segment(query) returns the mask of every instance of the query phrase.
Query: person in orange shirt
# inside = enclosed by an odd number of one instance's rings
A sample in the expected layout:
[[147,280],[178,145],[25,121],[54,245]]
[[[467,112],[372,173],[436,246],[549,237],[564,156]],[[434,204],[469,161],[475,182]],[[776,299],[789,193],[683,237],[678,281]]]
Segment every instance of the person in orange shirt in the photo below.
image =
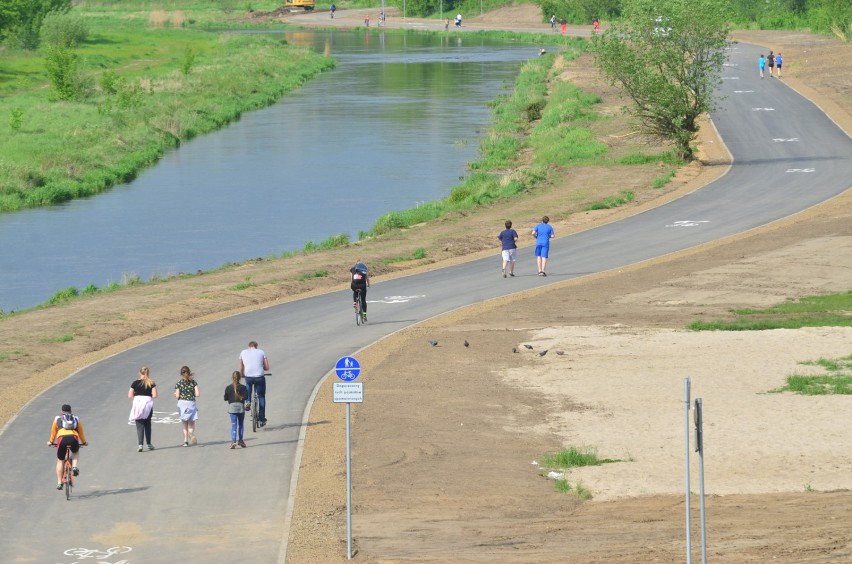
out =
[[61,414],[53,420],[48,446],[57,445],[57,462],[56,467],[57,489],[62,491],[62,474],[66,453],[69,448],[72,453],[72,471],[74,476],[79,476],[79,444],[88,445],[81,421],[72,413],[70,405],[64,404],[61,409]]

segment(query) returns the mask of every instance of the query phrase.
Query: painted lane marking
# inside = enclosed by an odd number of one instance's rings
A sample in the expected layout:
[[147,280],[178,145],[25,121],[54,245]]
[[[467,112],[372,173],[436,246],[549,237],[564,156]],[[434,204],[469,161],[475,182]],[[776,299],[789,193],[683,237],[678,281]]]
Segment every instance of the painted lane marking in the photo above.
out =
[[[160,412],[154,411],[152,418],[152,423],[169,424],[175,424],[181,422],[179,415],[180,415],[178,411],[172,412]],[[128,423],[130,425],[135,425],[135,420],[129,420]]]
[[773,111],[776,109],[772,108],[752,108],[752,111]]
[[810,173],[815,172],[815,168],[791,168],[793,169],[788,169],[784,172],[790,173],[794,173],[798,172],[805,173]]
[[695,227],[705,223],[709,223],[709,221],[701,220],[697,221],[691,220],[685,220],[681,221],[675,221],[675,222],[664,227]]
[[722,77],[722,80],[739,80],[739,77]]
[[752,90],[735,90],[734,93],[753,93],[756,91]]
[[[79,548],[75,548],[67,549],[63,554],[68,556],[72,556],[79,559],[93,559],[101,562],[101,564],[110,564],[109,562],[105,562],[104,559],[115,555],[128,553],[133,550],[131,547],[123,546],[115,546],[102,551],[97,549]],[[112,564],[130,564],[123,559]]]
[[368,300],[368,303],[385,303],[389,304],[396,303],[405,303],[415,299],[424,298],[427,296],[423,295],[413,295],[411,296],[387,296],[379,300]]
[[775,142],[798,142],[800,138],[773,138],[772,141]]

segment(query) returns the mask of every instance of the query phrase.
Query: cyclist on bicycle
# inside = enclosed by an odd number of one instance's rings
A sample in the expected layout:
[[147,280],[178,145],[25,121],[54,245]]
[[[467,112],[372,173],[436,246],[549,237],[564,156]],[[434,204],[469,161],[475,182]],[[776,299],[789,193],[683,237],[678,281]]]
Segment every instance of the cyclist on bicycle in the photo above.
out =
[[[258,344],[255,340],[248,343],[248,348],[242,351],[239,356],[240,366],[240,372],[245,378],[247,390],[247,398],[250,402],[254,388],[256,387],[259,405],[258,414],[259,422],[259,426],[262,427],[266,425],[266,418],[265,414],[266,402],[265,398],[266,386],[265,373],[269,371],[269,361],[264,351],[258,348]],[[250,404],[247,404],[246,409],[250,409]]]
[[61,414],[53,419],[48,447],[57,444],[57,456],[58,460],[56,465],[57,489],[62,491],[62,476],[66,452],[70,449],[72,456],[72,471],[74,476],[78,476],[79,446],[87,444],[82,423],[72,412],[70,405],[64,404],[61,408]]
[[359,291],[360,293],[360,302],[363,321],[367,322],[367,300],[366,302],[367,289],[370,284],[369,280],[368,269],[365,264],[359,261],[350,269],[351,277],[351,282],[350,286],[353,292],[353,302],[357,303],[359,299]]

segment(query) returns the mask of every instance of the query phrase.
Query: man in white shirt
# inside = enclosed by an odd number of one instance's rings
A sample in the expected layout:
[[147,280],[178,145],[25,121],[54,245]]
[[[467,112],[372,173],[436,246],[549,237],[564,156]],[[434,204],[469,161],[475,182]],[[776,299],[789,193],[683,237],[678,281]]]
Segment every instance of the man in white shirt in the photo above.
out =
[[256,386],[259,403],[259,426],[266,426],[266,420],[265,411],[266,403],[265,399],[266,385],[265,373],[269,371],[269,361],[264,351],[259,349],[256,341],[252,341],[248,344],[248,348],[242,351],[239,356],[240,366],[240,372],[244,376],[248,393],[247,402],[249,402],[253,393],[252,391]]

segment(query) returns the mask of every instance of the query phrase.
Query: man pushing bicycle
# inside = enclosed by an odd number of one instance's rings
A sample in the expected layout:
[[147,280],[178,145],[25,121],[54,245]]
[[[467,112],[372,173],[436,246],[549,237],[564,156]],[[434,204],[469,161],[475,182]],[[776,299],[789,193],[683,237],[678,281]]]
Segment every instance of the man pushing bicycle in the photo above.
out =
[[79,445],[87,445],[82,423],[72,412],[70,405],[64,404],[61,408],[61,414],[53,419],[50,437],[47,445],[52,446],[57,443],[57,462],[56,466],[57,486],[58,491],[63,489],[62,474],[66,453],[70,449],[72,456],[72,471],[74,476],[79,476]]
[[252,341],[248,344],[248,348],[242,351],[239,356],[240,366],[240,371],[245,379],[248,395],[248,399],[252,397],[253,389],[257,390],[259,409],[258,407],[259,426],[262,427],[266,425],[266,418],[265,413],[266,403],[265,399],[266,387],[266,380],[265,375],[269,370],[269,361],[264,351],[258,348],[258,342]]

